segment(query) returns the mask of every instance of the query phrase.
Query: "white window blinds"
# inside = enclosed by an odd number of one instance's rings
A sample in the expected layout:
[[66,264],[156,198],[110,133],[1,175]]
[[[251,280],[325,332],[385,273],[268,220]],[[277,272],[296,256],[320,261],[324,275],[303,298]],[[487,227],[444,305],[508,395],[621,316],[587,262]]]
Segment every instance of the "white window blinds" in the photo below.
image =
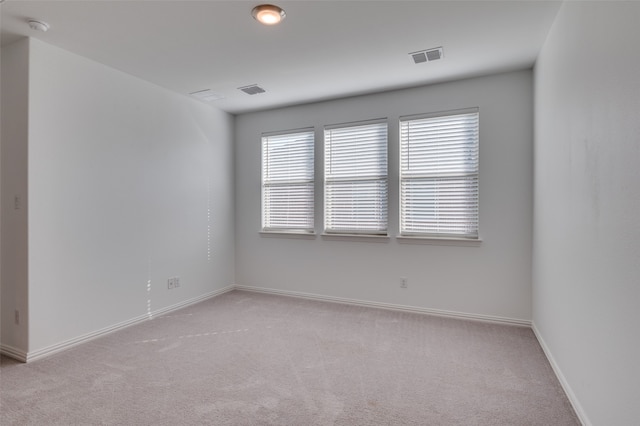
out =
[[342,127],[325,127],[325,232],[333,233],[387,234],[387,127],[386,122],[377,121]]
[[478,189],[479,114],[477,109],[460,112],[430,116],[404,118],[400,119],[401,159],[400,182],[401,201],[400,210],[400,230],[402,235],[426,235],[438,237],[456,237],[478,239],[478,215],[479,208]]
[[262,230],[267,231],[296,232],[314,232],[314,131],[312,129],[293,133],[262,136]]

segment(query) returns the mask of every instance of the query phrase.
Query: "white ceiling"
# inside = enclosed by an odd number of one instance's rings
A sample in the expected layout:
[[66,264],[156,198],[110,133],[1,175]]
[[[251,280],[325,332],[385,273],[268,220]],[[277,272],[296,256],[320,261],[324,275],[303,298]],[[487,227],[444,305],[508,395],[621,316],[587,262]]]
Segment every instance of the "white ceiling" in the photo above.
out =
[[[236,113],[445,81],[504,71],[527,68],[533,65],[561,3],[556,1],[276,1],[286,10],[287,18],[278,26],[269,27],[258,24],[249,14],[258,1],[166,0],[116,1],[7,0],[0,5],[2,45],[8,44],[23,36],[30,36],[183,94],[209,89],[226,97],[209,103],[228,112]],[[415,65],[407,53],[440,46],[445,47],[443,60]],[[46,21],[51,27],[47,33],[32,31],[26,22],[30,18]],[[256,83],[266,89],[266,93],[249,96],[236,88]]]

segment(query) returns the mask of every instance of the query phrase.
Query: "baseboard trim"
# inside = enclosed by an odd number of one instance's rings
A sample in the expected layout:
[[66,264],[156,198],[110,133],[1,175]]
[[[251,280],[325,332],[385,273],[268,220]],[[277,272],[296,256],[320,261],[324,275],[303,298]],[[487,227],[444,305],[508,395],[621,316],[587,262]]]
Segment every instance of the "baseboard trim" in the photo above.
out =
[[183,308],[192,305],[196,304],[223,294],[235,290],[235,285],[229,285],[229,286],[216,290],[194,298],[175,304],[165,308],[159,309],[151,313],[152,317],[163,315]]
[[592,424],[589,420],[584,410],[553,356],[548,346],[533,321],[531,327],[539,343],[553,370],[577,416],[583,426],[592,426]]
[[11,358],[20,362],[26,362],[27,358],[27,353],[21,350],[16,348],[9,345],[0,344],[0,354]]
[[154,318],[212,298],[228,292],[234,290],[235,286],[231,285],[220,289],[206,293],[200,296],[180,302],[170,306],[154,311],[149,314],[145,314],[81,336],[58,343],[38,350],[25,353],[16,349],[5,346],[0,346],[0,352],[17,360],[23,362],[31,362],[54,354],[111,333]]
[[378,308],[397,311],[425,314],[443,317],[486,322],[527,327],[531,327],[531,321],[504,317],[465,313],[461,312],[451,311],[402,305],[337,297],[308,293],[276,289],[241,285],[235,285],[235,290],[279,295],[300,298],[361,306]]

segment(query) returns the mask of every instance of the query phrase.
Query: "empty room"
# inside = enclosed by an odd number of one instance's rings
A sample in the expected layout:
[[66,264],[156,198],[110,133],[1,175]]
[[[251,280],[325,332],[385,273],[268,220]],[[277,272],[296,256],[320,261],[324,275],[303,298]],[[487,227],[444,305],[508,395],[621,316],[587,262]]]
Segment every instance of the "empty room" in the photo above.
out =
[[640,425],[640,1],[281,1],[271,4],[240,0],[92,1],[0,0],[1,47],[0,76],[0,425]]

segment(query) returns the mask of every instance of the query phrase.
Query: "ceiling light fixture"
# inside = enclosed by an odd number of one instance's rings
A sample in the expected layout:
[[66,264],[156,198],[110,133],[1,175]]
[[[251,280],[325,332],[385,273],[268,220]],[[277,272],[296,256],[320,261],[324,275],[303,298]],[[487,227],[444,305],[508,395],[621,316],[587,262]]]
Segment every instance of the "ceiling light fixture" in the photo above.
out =
[[30,28],[37,31],[45,32],[51,27],[46,22],[30,19],[28,22]]
[[265,25],[273,25],[277,24],[283,20],[286,16],[285,11],[281,8],[277,6],[269,4],[263,4],[257,6],[252,9],[252,15],[254,19]]

